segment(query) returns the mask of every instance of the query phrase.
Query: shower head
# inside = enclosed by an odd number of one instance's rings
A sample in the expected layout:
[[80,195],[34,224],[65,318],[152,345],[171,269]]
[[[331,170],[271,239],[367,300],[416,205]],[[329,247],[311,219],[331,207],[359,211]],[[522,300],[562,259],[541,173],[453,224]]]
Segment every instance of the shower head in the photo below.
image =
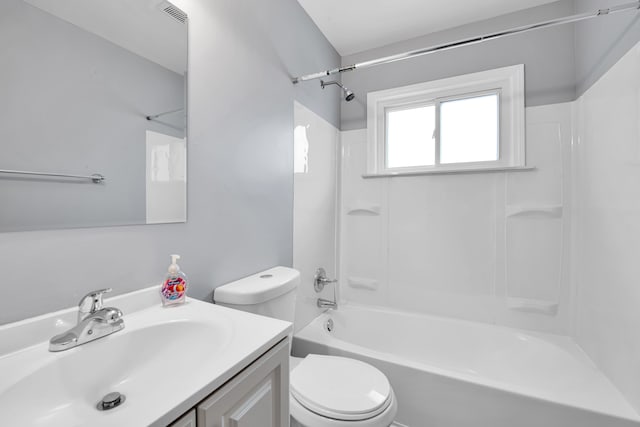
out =
[[345,96],[345,101],[349,102],[353,100],[355,98],[355,94],[351,91],[346,89],[344,90]]
[[329,85],[336,85],[341,88],[344,94],[344,98],[346,102],[349,102],[355,99],[355,94],[350,90],[349,90],[337,81],[332,81],[326,82],[322,80],[320,81],[322,89]]

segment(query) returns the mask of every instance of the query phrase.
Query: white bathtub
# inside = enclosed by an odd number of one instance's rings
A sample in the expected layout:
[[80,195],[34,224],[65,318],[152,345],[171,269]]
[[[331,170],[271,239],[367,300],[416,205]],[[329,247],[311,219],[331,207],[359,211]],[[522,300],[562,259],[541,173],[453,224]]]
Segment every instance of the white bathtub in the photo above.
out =
[[[535,333],[491,325],[426,315],[410,314],[387,309],[346,305],[320,316],[294,336],[293,354],[302,357],[310,353],[316,353],[354,357],[369,362],[383,371],[389,378],[398,398],[399,406],[398,421],[412,427],[640,427],[640,417],[618,391],[592,363],[572,340],[566,337]],[[332,333],[325,330],[327,319],[333,319],[334,327]]]

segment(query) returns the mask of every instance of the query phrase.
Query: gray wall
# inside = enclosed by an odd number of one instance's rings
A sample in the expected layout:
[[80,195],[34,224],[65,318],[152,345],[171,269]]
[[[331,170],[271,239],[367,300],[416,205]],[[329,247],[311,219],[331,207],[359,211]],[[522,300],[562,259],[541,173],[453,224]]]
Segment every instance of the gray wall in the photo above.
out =
[[[575,100],[574,34],[572,26],[568,25],[514,36],[480,44],[429,55],[423,57],[344,74],[341,81],[356,93],[356,100],[342,104],[342,130],[366,128],[366,96],[369,92],[517,64],[524,63],[526,68],[526,106],[534,106]],[[343,66],[388,55],[536,22],[573,13],[573,1],[565,0],[444,31],[342,58]]]
[[[579,23],[575,25],[575,47],[576,69],[577,95],[581,95],[588,89],[640,40],[640,13],[625,12]],[[588,12],[625,3],[620,0],[575,0],[576,13]]]
[[[599,18],[579,23],[560,26],[430,55],[424,57],[344,74],[341,79],[345,85],[356,92],[357,98],[352,103],[342,103],[341,122],[342,130],[366,128],[366,96],[368,92],[380,90],[521,63],[526,65],[526,105],[531,106],[573,101],[590,87],[633,46],[640,41],[640,13],[627,12]],[[401,52],[563,16],[586,12],[594,12],[599,9],[622,4],[621,0],[562,0],[553,3],[409,40],[348,56],[342,58],[342,65],[348,65]]]
[[149,129],[176,136],[183,136],[183,132],[147,121],[146,115],[179,108],[184,105],[184,77],[145,59],[20,0],[6,0],[0,19],[0,56],[2,63],[0,70],[0,139],[2,146],[0,168],[80,174],[100,173],[108,178],[103,186],[86,181],[42,179],[3,176],[0,180],[0,231],[9,231],[105,225],[144,224],[146,219],[145,192],[145,131]]
[[107,286],[120,293],[161,282],[169,262],[168,253],[183,254],[181,265],[191,280],[190,295],[209,299],[214,287],[268,267],[292,264],[293,122],[293,102],[296,98],[335,125],[339,123],[338,93],[324,93],[314,85],[294,87],[290,82],[290,76],[329,66],[338,66],[340,58],[295,0],[175,0],[176,5],[188,12],[190,20],[189,141],[188,223],[184,224],[9,233],[0,234],[0,265],[6,286],[4,297],[0,301],[0,324],[74,305],[85,292]]

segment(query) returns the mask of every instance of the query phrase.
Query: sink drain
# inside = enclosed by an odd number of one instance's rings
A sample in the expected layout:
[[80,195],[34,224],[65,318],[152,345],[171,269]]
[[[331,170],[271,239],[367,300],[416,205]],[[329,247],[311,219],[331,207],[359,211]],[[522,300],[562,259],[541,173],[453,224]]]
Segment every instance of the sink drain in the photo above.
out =
[[115,408],[119,406],[126,401],[126,397],[118,392],[113,392],[104,396],[101,401],[97,402],[97,410],[104,411],[109,410]]

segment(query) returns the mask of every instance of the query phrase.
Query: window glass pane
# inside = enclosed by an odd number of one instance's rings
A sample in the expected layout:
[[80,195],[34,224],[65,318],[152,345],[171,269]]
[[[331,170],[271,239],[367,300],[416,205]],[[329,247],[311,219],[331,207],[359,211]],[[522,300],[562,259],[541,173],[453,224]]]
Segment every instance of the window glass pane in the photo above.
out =
[[495,94],[442,102],[440,112],[440,162],[444,164],[489,161],[499,160],[499,96]]
[[392,168],[435,165],[435,106],[431,105],[408,109],[388,111],[386,127],[387,131],[386,148],[386,167]]

